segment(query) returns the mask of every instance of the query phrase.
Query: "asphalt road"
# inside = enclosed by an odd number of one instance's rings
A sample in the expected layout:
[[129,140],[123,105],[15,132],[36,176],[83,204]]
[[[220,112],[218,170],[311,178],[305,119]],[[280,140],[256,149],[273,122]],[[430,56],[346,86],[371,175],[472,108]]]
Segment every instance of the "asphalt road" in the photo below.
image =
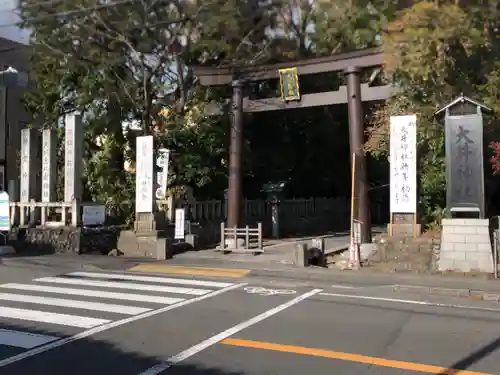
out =
[[360,374],[385,375],[408,374],[471,375],[500,374],[500,304],[460,299],[394,294],[389,288],[323,284],[251,278],[191,277],[187,275],[148,275],[136,273],[79,271],[62,274],[0,266],[0,375],[77,375],[100,374],[145,375],[163,374],[180,375],[303,375]]

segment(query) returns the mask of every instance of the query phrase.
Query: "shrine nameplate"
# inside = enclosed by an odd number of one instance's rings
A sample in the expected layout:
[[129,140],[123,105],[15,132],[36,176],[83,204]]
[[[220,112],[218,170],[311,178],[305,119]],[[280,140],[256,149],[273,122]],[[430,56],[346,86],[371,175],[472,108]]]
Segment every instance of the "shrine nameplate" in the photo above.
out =
[[447,205],[448,209],[453,210],[458,208],[467,209],[479,209],[482,218],[484,214],[484,183],[483,160],[483,126],[481,113],[476,114],[456,115],[451,115],[447,114],[445,118],[446,130],[446,161]]
[[288,68],[279,70],[280,84],[281,96],[283,101],[289,101],[300,100],[300,92],[299,83],[298,72],[297,68]]

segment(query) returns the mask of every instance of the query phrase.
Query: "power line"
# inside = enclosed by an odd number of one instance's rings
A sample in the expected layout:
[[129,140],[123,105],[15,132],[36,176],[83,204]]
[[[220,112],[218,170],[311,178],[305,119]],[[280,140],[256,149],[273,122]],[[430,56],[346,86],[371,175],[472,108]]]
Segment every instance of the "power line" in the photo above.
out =
[[[22,22],[15,22],[4,24],[0,24],[0,28],[5,28],[14,26],[21,27],[23,22],[38,22],[59,17],[63,17],[77,15],[84,13],[101,10],[109,8],[113,8],[120,5],[131,4],[137,0],[123,0],[121,1],[117,1],[107,4],[98,5],[90,7],[85,7],[77,9],[65,11],[51,13],[41,16],[32,17],[27,19]],[[34,7],[46,3],[48,4],[56,2],[60,0],[49,0],[33,4],[28,7]]]
[[[22,21],[22,22],[15,22],[4,24],[0,24],[0,28],[3,28],[15,26],[20,27],[25,22],[32,22],[36,23],[42,21],[59,17],[73,16],[77,16],[83,13],[87,13],[89,12],[112,8],[122,5],[131,4],[138,0],[120,0],[122,1],[117,1],[106,4],[98,5],[90,7],[85,7],[77,9],[52,13],[41,16],[32,17]],[[163,21],[153,24],[143,26],[146,27],[152,27],[173,24],[185,21],[187,17],[174,20]],[[265,8],[271,8],[275,6],[283,5],[288,0],[274,0],[262,7]],[[45,4],[49,5],[57,2],[61,0],[46,0],[28,5],[29,8]],[[233,9],[229,9],[222,13],[229,13],[235,10]]]
[[[63,0],[42,0],[44,1],[40,1],[34,2],[30,4],[24,4],[22,8],[25,9],[29,9],[51,5],[54,5],[61,2]],[[11,13],[15,14],[19,16],[18,11],[20,10],[20,6],[6,9],[2,9],[1,8],[0,13]],[[9,24],[5,24],[5,26],[15,26],[18,24],[16,23],[13,23]]]
[[[24,4],[23,7],[25,9],[29,9],[34,8],[40,6],[53,5],[56,3],[61,2],[61,0],[42,0],[44,1],[39,1],[29,4]],[[15,11],[19,10],[19,7],[14,7],[12,8],[0,10],[0,12],[8,12],[15,13]]]
[[[32,22],[36,23],[42,21],[59,17],[74,16],[94,11],[97,11],[105,9],[114,8],[121,5],[132,4],[138,0],[123,0],[121,1],[117,1],[107,4],[98,5],[90,7],[85,7],[66,11],[56,12],[48,14],[41,16],[32,17],[24,20],[20,22],[13,22],[4,24],[0,24],[0,28],[3,28],[15,26],[19,27],[22,26],[23,22]],[[57,2],[61,0],[47,0],[43,1],[29,5],[28,4],[28,8],[34,7],[38,5],[42,5],[46,4],[49,5]],[[173,20],[171,23],[181,22],[185,19],[177,19],[179,20]]]

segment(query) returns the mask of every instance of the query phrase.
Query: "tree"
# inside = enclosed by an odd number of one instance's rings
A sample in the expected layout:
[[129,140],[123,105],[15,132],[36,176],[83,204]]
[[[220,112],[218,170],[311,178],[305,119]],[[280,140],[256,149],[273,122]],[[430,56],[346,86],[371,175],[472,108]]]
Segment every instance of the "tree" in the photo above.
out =
[[[179,2],[172,0],[146,0],[110,3],[99,0],[61,0],[53,5],[33,0],[22,0],[22,14],[25,24],[32,29],[33,63],[36,89],[27,99],[28,108],[49,125],[67,111],[79,110],[86,113],[88,149],[88,175],[95,195],[126,198],[122,188],[105,192],[104,182],[110,178],[121,182],[116,186],[130,186],[132,179],[118,171],[125,160],[134,158],[133,140],[122,132],[122,121],[140,121],[143,134],[155,134],[159,145],[171,148],[173,155],[173,182],[193,186],[209,195],[225,184],[229,119],[227,108],[219,115],[205,116],[206,102],[214,100],[223,106],[229,96],[228,88],[201,88],[191,70],[192,65],[214,65],[235,68],[248,65],[335,53],[382,45],[386,56],[386,66],[382,79],[397,86],[398,92],[388,103],[378,106],[371,116],[366,151],[373,157],[384,159],[388,154],[388,119],[390,115],[414,112],[419,113],[419,175],[421,183],[421,203],[427,217],[439,217],[444,199],[444,163],[443,126],[433,115],[436,109],[461,93],[471,96],[500,112],[500,65],[495,62],[500,50],[497,32],[500,18],[497,2],[427,1],[404,2],[399,0],[354,0],[349,2],[318,0],[273,0],[263,3],[256,0],[194,0]],[[248,123],[266,121],[282,128],[276,133],[290,149],[307,148],[310,152],[303,151],[303,163],[291,165],[293,155],[284,150],[284,157],[272,163],[274,170],[268,171],[269,150],[260,149],[265,131],[252,124],[247,127],[246,150],[252,153],[245,158],[249,176],[265,172],[275,176],[299,175],[303,178],[318,175],[316,160],[326,160],[318,149],[328,150],[328,144],[315,148],[304,145],[321,143],[331,135],[331,124],[346,121],[326,108],[320,117],[318,111],[305,111],[289,116],[271,114],[248,116]],[[341,83],[341,76],[306,77],[300,82],[305,91],[310,91]],[[276,95],[275,82],[251,85],[252,95]],[[494,141],[500,138],[491,119],[484,130],[487,140]],[[490,159],[497,171],[500,158],[499,145],[492,142]],[[319,183],[324,191],[332,190],[333,180]],[[490,190],[497,184],[496,179],[487,178],[487,186]],[[105,146],[95,140],[102,136],[108,140]]]
[[[38,83],[38,97],[44,96],[44,89],[57,87],[67,107],[84,111],[97,102],[108,100],[111,95],[115,97],[115,103],[129,107],[131,112],[123,115],[141,118],[144,134],[151,133],[152,109],[153,103],[159,96],[163,96],[170,83],[168,74],[172,64],[172,53],[179,42],[184,22],[181,5],[170,0],[156,0],[107,3],[96,0],[63,1],[53,4],[35,6],[33,0],[25,0],[21,6],[25,26],[34,29],[32,40],[34,51],[32,59],[36,82]],[[48,56],[58,62],[55,76],[42,77],[51,66],[45,68]],[[40,85],[44,81],[51,79],[52,85]],[[48,20],[42,17],[52,15]],[[55,81],[60,77],[58,86]],[[163,20],[177,20],[168,22]]]
[[[219,116],[201,120],[198,127],[186,126],[193,108],[199,106],[199,95],[214,95],[213,90],[201,90],[197,87],[189,66],[217,62],[221,64],[243,64],[254,58],[256,62],[265,55],[267,39],[264,35],[272,16],[273,5],[261,8],[255,0],[232,2],[218,0],[178,2],[171,0],[150,0],[108,3],[97,0],[60,1],[54,4],[29,0],[22,0],[21,13],[25,27],[32,29],[32,66],[36,85],[35,90],[26,97],[26,103],[31,112],[47,126],[52,126],[60,116],[76,110],[85,113],[87,156],[87,178],[93,197],[108,202],[110,196],[115,196],[126,189],[106,189],[105,182],[116,179],[121,187],[128,179],[121,171],[124,159],[134,159],[134,141],[123,136],[122,122],[140,120],[144,134],[160,135],[158,146],[162,144],[172,148],[175,154],[182,155],[175,158],[177,177],[174,181],[202,186],[226,169],[223,162],[216,171],[207,163],[213,159],[205,156],[227,151],[226,133],[227,121]],[[171,109],[168,122],[157,114],[164,105]],[[107,142],[98,142],[105,137]]]
[[333,1],[321,0],[316,2],[316,7],[314,13],[314,19],[315,31],[311,37],[317,54],[328,55],[366,48],[373,47],[379,44],[379,37],[382,19],[380,10],[377,10],[371,2],[363,0],[349,1]]
[[[403,10],[385,25],[382,39],[386,60],[385,73],[388,81],[394,83],[398,89],[393,98],[386,104],[380,107],[375,114],[366,147],[369,153],[378,157],[387,157],[389,143],[388,118],[391,114],[418,113],[419,117],[418,151],[420,156],[419,165],[419,175],[421,183],[420,202],[425,216],[430,219],[439,218],[443,211],[445,191],[444,164],[444,139],[443,124],[432,115],[439,108],[452,100],[461,93],[487,103],[500,94],[498,86],[493,87],[491,80],[495,67],[495,55],[499,45],[493,30],[498,22],[498,11],[495,6],[490,9],[479,2],[469,3],[465,6],[459,2],[440,2],[420,1]],[[491,122],[486,124],[486,134],[491,141],[493,125]],[[491,187],[491,181],[488,177],[486,185]]]

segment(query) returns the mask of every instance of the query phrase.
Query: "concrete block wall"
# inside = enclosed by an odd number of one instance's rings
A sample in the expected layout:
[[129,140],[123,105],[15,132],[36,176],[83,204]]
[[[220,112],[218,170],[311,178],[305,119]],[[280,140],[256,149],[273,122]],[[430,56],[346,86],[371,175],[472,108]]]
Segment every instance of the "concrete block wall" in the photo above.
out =
[[438,260],[438,271],[450,271],[467,272],[476,271],[489,273],[493,272],[493,261],[492,246],[489,231],[489,220],[485,219],[443,219],[442,224],[441,245]]

